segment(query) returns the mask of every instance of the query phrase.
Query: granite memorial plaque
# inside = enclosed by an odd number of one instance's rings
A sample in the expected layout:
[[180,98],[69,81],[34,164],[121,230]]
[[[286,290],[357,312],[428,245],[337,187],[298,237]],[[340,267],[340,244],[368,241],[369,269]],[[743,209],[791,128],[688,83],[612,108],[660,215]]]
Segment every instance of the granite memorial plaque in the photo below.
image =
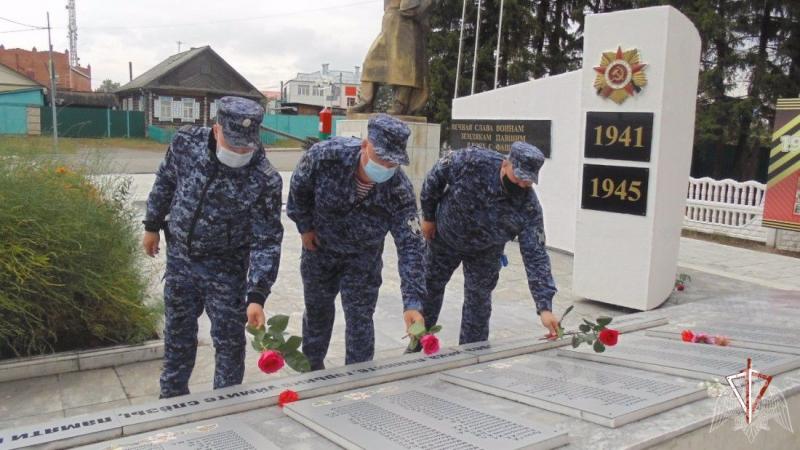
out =
[[551,120],[512,120],[472,119],[466,120],[456,119],[451,122],[449,145],[454,149],[459,149],[471,146],[476,146],[493,149],[506,154],[510,151],[512,143],[516,141],[523,141],[533,145],[541,150],[545,157],[549,158],[551,151]]
[[421,375],[477,363],[477,357],[466,352],[451,348],[444,348],[439,353],[429,356],[418,353],[285,377],[266,377],[264,382],[235,386],[137,405],[123,407],[95,414],[53,420],[42,424],[31,425],[8,430],[0,430],[0,450],[58,442],[60,446],[87,444],[123,435],[130,435],[241,412],[276,404],[279,394],[286,389],[295,390],[303,399],[353,389],[359,387]]
[[262,435],[246,425],[226,418],[216,420],[164,429],[152,433],[130,436],[81,448],[84,450],[230,450],[278,450],[279,448]]
[[581,208],[609,212],[647,216],[647,207],[649,172],[648,168],[584,164],[583,172]]
[[484,448],[496,450],[511,449],[551,449],[565,444],[569,441],[566,432],[557,430],[551,426],[544,426],[507,414],[475,409],[468,403],[451,396],[446,396],[428,387],[390,384],[358,392],[352,392],[292,403],[283,408],[286,414],[332,441],[348,449],[379,449],[384,450],[407,449],[473,449]]
[[800,331],[796,328],[770,326],[756,323],[750,323],[697,319],[699,320],[674,321],[677,323],[652,329],[645,332],[649,336],[680,340],[682,331],[688,329],[696,333],[703,333],[715,336],[724,336],[730,339],[730,347],[739,347],[800,355]]
[[472,389],[523,403],[554,412],[571,416],[609,427],[617,427],[706,397],[705,389],[698,386],[696,381],[641,370],[611,366],[592,362],[534,355],[527,355],[509,359],[451,370],[440,375],[443,380]]
[[630,367],[701,379],[720,378],[740,372],[746,367],[747,359],[751,358],[755,368],[764,374],[775,375],[800,367],[800,356],[757,350],[726,347],[713,345],[686,343],[681,341],[649,337],[641,333],[637,333],[620,340],[616,346],[606,348],[605,353],[595,353],[592,348],[582,347],[575,349],[559,349],[559,355],[595,361],[615,365]]
[[652,143],[653,121],[654,113],[628,112],[595,112],[589,111],[586,116],[586,127],[584,157],[589,158],[599,158],[645,162],[650,162]]

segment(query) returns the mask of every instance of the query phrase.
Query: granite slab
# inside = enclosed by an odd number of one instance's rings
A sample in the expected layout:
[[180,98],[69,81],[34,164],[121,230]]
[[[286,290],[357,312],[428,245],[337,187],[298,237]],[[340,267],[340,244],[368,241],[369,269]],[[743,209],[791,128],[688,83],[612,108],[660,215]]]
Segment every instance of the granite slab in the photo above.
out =
[[706,397],[706,391],[696,381],[635,369],[611,366],[592,362],[534,355],[525,355],[511,359],[451,370],[440,374],[443,380],[472,389],[585,420],[605,426],[614,428]]
[[[700,332],[712,335],[721,335],[730,339],[730,346],[800,355],[800,330],[796,327],[787,327],[764,325],[760,323],[750,323],[721,320],[691,319],[693,320],[678,320],[673,324],[652,329],[645,332],[648,336],[679,340],[682,340],[681,332],[688,329],[696,333]],[[796,323],[800,325],[800,320]]]
[[416,448],[489,448],[498,450],[511,449],[552,449],[568,443],[567,433],[550,426],[519,418],[512,414],[501,413],[485,407],[479,408],[456,397],[444,395],[428,387],[391,384],[373,388],[293,403],[284,407],[284,413],[346,449],[370,449],[393,450]]
[[753,367],[766,374],[775,375],[800,367],[800,357],[793,355],[759,350],[724,347],[712,345],[687,343],[680,341],[646,336],[642,332],[629,335],[627,339],[621,340],[617,346],[609,347],[602,353],[595,353],[593,349],[585,346],[574,349],[558,349],[559,356],[583,359],[609,364],[642,369],[692,378],[705,379],[721,378],[733,374],[738,373],[746,367],[748,357],[752,359]]
[[286,389],[295,390],[303,399],[356,388],[440,371],[476,363],[477,357],[457,349],[446,348],[434,355],[428,356],[417,353],[292,376],[271,378],[265,374],[265,382],[236,386],[141,404],[122,407],[96,414],[58,419],[49,422],[6,430],[0,430],[0,450],[17,447],[8,445],[26,445],[58,442],[60,446],[86,444],[123,435],[131,435],[225,415],[233,414],[276,404],[279,394]]
[[205,450],[279,450],[279,447],[249,426],[230,418],[220,418],[215,420],[168,428],[155,432],[111,440],[103,443],[80,447],[84,450],[183,450],[190,449]]

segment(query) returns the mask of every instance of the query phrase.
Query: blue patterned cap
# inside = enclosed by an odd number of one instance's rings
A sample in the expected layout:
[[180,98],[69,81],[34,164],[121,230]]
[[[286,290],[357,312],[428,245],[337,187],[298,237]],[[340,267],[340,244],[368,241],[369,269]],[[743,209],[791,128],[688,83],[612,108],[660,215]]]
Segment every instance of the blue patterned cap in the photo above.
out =
[[369,119],[368,126],[368,139],[372,144],[378,157],[385,161],[401,165],[409,165],[409,159],[406,149],[406,145],[410,132],[408,126],[401,121],[387,114],[377,114]]
[[222,126],[223,134],[226,142],[231,146],[236,147],[247,147],[258,148],[260,144],[260,127],[264,114],[263,106],[252,100],[240,97],[228,96],[219,99],[216,121]]
[[508,158],[512,165],[515,177],[525,181],[530,181],[534,183],[538,183],[538,177],[539,171],[545,160],[544,154],[536,147],[525,142],[519,141],[515,141],[512,145]]

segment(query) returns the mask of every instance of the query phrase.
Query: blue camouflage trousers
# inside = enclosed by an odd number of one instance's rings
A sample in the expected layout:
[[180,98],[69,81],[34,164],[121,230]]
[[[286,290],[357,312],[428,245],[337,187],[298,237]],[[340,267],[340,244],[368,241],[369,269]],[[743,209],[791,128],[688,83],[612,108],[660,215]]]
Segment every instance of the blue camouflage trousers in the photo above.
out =
[[464,283],[464,296],[459,344],[465,344],[487,340],[489,335],[489,325],[492,307],[491,300],[492,293],[498,282],[500,267],[500,258],[503,253],[503,246],[491,248],[477,252],[464,252],[454,249],[437,236],[433,240],[428,242],[425,256],[427,296],[422,307],[426,326],[431,327],[437,323],[442,306],[445,288],[456,268],[463,263]]
[[195,362],[198,340],[198,320],[205,308],[211,323],[211,336],[215,351],[215,373],[213,383],[214,389],[242,383],[244,374],[246,305],[245,299],[247,264],[246,254],[198,259],[191,258],[168,245],[164,295],[166,321],[164,334],[165,346],[164,364],[160,380],[160,398],[189,394],[188,384]]
[[302,350],[309,360],[312,370],[324,369],[324,361],[330,342],[335,316],[335,297],[341,293],[341,302],[345,319],[346,364],[350,364],[373,360],[375,342],[373,317],[381,284],[382,256],[382,248],[351,255],[338,254],[321,248],[313,252],[303,249],[301,259],[301,274],[303,282],[305,307],[302,334],[303,339]]

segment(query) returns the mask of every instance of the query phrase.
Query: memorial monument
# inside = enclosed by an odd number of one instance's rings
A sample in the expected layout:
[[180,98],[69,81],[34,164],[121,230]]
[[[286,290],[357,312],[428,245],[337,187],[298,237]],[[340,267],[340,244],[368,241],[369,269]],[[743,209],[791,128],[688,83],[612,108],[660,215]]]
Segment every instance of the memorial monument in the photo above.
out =
[[[763,289],[756,295],[733,295],[624,316],[611,322],[622,334],[617,345],[598,353],[588,346],[570,350],[570,339],[544,340],[531,337],[445,348],[435,355],[414,354],[285,377],[271,377],[259,382],[0,430],[0,450],[28,447],[57,448],[91,445],[90,449],[220,448],[234,450],[284,448],[509,448],[625,449],[656,448],[744,448],[744,437],[756,448],[798,448],[799,436],[792,427],[800,415],[800,355],[797,351],[797,293]],[[552,207],[546,215],[579,220],[576,228],[557,231],[558,222],[547,222],[560,244],[573,246],[577,266],[598,272],[575,274],[587,291],[605,295],[617,288],[592,288],[598,276],[632,289],[641,301],[635,307],[650,309],[664,277],[673,276],[674,213],[681,207],[671,190],[682,183],[691,120],[683,115],[694,98],[688,74],[696,69],[696,37],[687,19],[670,6],[595,15],[587,18],[585,58],[591,65],[577,72],[458,100],[455,110],[464,132],[502,145],[503,133],[532,134],[551,143],[550,160],[541,176],[543,200]],[[677,332],[683,326],[730,335],[731,347],[679,341]],[[750,403],[754,387],[769,389],[762,406],[753,408],[744,424],[734,390]],[[728,377],[739,377],[721,397],[710,397],[705,384]],[[366,136],[365,121],[352,120],[340,131]],[[301,400],[278,408],[279,393],[290,388]],[[754,371],[772,381],[750,384]],[[626,197],[611,199],[624,181]],[[684,89],[671,94],[669,89],[681,81]],[[572,316],[566,329],[581,322]],[[559,205],[568,212],[556,215]]]

